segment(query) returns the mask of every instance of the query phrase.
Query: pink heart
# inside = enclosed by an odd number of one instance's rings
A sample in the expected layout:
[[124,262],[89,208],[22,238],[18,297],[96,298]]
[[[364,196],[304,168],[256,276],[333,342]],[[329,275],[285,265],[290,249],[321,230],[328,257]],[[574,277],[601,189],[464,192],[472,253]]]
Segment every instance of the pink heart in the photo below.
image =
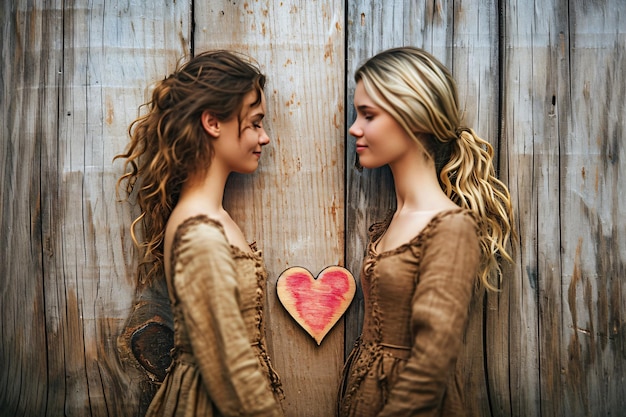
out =
[[304,328],[316,341],[319,346],[325,336],[344,313],[350,304],[355,294],[356,288],[355,279],[347,269],[337,266],[328,266],[315,279],[309,271],[301,267],[292,267],[282,272],[277,281],[277,296],[284,307],[300,326]]

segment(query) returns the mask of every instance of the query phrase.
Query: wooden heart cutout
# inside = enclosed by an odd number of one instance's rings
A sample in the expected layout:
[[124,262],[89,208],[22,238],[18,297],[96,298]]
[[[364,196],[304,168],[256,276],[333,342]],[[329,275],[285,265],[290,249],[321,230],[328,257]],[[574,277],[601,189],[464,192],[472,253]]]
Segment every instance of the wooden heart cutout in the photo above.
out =
[[282,272],[277,281],[277,296],[284,307],[300,326],[312,336],[319,346],[325,336],[345,312],[354,297],[356,290],[356,283],[354,277],[347,269],[337,266],[330,266],[322,270],[316,279],[307,269],[300,267],[291,267]]

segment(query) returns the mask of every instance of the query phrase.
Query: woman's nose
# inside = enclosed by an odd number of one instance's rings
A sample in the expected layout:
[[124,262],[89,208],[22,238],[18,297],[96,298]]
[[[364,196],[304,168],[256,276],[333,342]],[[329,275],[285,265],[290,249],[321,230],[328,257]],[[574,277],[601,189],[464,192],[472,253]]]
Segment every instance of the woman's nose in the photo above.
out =
[[349,130],[349,134],[353,136],[358,138],[358,137],[362,136],[363,133],[361,128],[357,126],[357,122],[356,121],[350,126]]
[[264,128],[259,138],[259,142],[262,146],[266,145],[270,142],[270,138]]

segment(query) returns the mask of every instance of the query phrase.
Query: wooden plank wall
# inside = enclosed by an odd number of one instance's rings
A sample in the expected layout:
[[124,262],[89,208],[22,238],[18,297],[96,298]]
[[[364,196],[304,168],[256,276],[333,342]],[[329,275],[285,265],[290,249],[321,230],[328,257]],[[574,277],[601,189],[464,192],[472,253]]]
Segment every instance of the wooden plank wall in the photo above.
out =
[[514,277],[507,289],[509,335],[505,330],[498,339],[507,339],[510,366],[511,414],[522,415],[532,409],[539,415],[598,416],[622,414],[625,408],[624,361],[626,351],[624,322],[625,292],[623,286],[626,234],[626,222],[618,214],[624,198],[619,189],[624,180],[623,147],[626,130],[623,122],[626,99],[624,70],[626,4],[621,1],[586,2],[581,0],[535,3],[533,12],[516,2],[503,2],[503,70],[502,103],[503,129],[501,146],[502,170],[515,197],[521,241]]
[[232,48],[254,55],[269,77],[267,126],[272,140],[255,175],[231,177],[225,203],[248,236],[263,249],[270,275],[269,340],[274,362],[285,383],[287,416],[331,417],[340,367],[361,327],[362,301],[358,296],[347,315],[318,348],[285,313],[272,292],[277,277],[287,266],[302,265],[315,274],[329,264],[345,265],[358,277],[369,224],[395,205],[388,170],[360,170],[355,165],[354,141],[346,132],[352,120],[353,73],[361,61],[383,48],[408,44],[425,47],[449,66],[457,79],[466,122],[497,148],[499,172],[512,191],[520,238],[514,249],[518,263],[506,269],[500,292],[476,301],[482,313],[469,324],[468,350],[463,356],[471,409],[484,416],[619,416],[626,408],[626,359],[625,300],[626,220],[621,215],[626,199],[620,189],[624,183],[626,80],[626,4],[622,1],[550,0],[545,2],[478,0],[418,2],[361,0],[212,2],[106,1],[17,0],[0,4],[2,28],[0,155],[0,390],[0,416],[140,416],[155,384],[119,358],[117,342],[133,306],[135,254],[127,228],[137,209],[115,201],[114,184],[122,166],[110,161],[127,143],[126,129],[149,94],[148,82],[164,77],[184,53],[212,48]]
[[571,109],[567,114],[566,130],[569,139],[562,144],[562,183],[560,193],[563,220],[561,228],[563,251],[562,285],[563,291],[561,298],[566,326],[562,327],[563,347],[567,372],[563,390],[565,415],[613,414],[617,403],[620,411],[626,410],[625,388],[626,384],[626,330],[623,325],[626,309],[626,287],[623,280],[626,275],[626,224],[623,213],[626,196],[622,190],[626,176],[626,152],[624,148],[626,133],[626,3],[617,1],[594,7],[580,0],[569,8],[570,41],[570,86]]

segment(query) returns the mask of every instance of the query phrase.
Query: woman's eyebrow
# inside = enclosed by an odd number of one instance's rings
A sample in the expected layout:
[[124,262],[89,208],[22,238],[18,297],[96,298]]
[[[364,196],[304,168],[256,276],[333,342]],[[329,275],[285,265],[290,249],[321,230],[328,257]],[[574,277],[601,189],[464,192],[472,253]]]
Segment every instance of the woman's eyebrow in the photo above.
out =
[[359,105],[355,106],[356,110],[361,111],[365,111],[373,109],[374,107],[371,106],[366,104],[361,104],[363,105]]

